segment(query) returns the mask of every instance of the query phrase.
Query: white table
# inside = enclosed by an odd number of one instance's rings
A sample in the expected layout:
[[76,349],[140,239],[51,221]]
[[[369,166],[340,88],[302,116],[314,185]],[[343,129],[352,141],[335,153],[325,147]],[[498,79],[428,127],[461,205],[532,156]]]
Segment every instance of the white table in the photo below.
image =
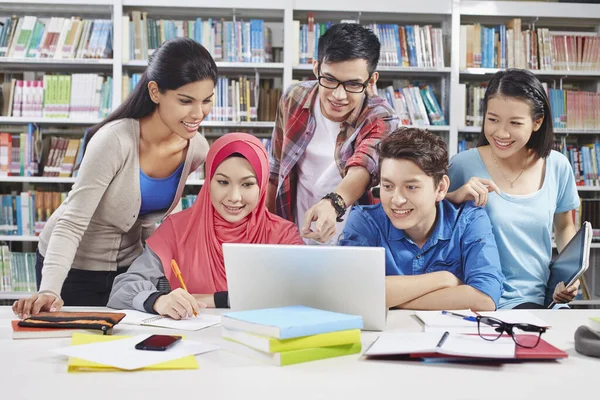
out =
[[[188,400],[213,399],[411,399],[431,398],[452,399],[559,399],[564,400],[597,399],[600,376],[600,360],[579,355],[574,348],[573,335],[578,326],[587,324],[588,316],[600,317],[600,310],[533,311],[554,327],[543,335],[544,339],[567,352],[570,356],[562,361],[537,362],[491,366],[455,364],[432,364],[410,361],[376,361],[363,359],[360,355],[342,357],[283,367],[272,366],[222,351],[218,351],[198,356],[200,370],[168,371],[99,372],[67,373],[66,357],[51,353],[47,350],[69,345],[70,339],[11,340],[10,320],[14,317],[9,307],[0,307],[0,399],[62,399],[142,399]],[[411,311],[391,311],[388,315],[388,331],[421,331],[421,325]],[[186,338],[219,343],[220,327],[216,326],[197,332],[185,332]],[[128,334],[177,332],[171,330],[122,325],[114,328],[114,334]],[[362,332],[363,350],[377,338],[377,332]],[[65,310],[86,310],[90,309],[65,308]]]

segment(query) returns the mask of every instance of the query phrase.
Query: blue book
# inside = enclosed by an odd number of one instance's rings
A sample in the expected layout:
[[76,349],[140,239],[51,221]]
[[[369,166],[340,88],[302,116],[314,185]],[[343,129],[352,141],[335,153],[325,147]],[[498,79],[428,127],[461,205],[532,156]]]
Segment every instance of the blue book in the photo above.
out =
[[227,328],[279,339],[286,339],[314,335],[324,333],[363,328],[363,321],[361,316],[338,313],[302,306],[288,306],[284,307],[232,312],[224,314],[222,320],[222,326]]

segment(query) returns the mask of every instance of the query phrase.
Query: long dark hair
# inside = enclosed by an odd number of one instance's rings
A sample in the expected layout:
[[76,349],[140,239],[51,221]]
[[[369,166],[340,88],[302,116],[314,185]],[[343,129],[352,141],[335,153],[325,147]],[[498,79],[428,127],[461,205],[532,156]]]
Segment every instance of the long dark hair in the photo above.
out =
[[484,132],[488,101],[492,98],[499,96],[518,99],[529,104],[531,108],[531,116],[534,121],[544,116],[542,124],[538,130],[530,138],[526,145],[527,149],[533,149],[539,158],[546,158],[550,153],[553,143],[553,134],[552,116],[549,99],[540,81],[532,72],[522,69],[508,69],[504,71],[498,71],[491,79],[486,90],[483,102],[483,123],[477,147],[483,146],[489,144]]
[[84,151],[93,135],[107,123],[124,118],[131,118],[138,119],[149,115],[154,112],[156,105],[151,99],[148,88],[149,82],[156,81],[160,92],[163,93],[168,90],[174,90],[190,83],[210,79],[216,84],[218,77],[217,67],[210,53],[200,44],[189,38],[180,37],[165,42],[150,56],[148,66],[133,91],[120,106],[101,122],[89,128]]

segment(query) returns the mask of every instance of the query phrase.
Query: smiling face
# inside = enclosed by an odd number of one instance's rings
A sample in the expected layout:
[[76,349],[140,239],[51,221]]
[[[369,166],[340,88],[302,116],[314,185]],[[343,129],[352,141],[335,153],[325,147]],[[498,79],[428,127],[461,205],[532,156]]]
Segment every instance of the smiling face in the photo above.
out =
[[241,221],[253,211],[258,204],[260,195],[260,190],[255,172],[249,161],[242,157],[233,156],[224,160],[216,169],[213,177],[210,183],[210,193],[211,203],[223,219],[229,222],[234,223]]
[[443,200],[448,189],[449,181],[446,175],[436,184],[434,178],[429,176],[412,161],[401,159],[386,158],[381,161],[381,185],[380,196],[382,205],[386,214],[396,228],[404,231],[417,245],[422,245],[430,233],[435,223],[436,217],[436,203]]
[[149,82],[149,89],[153,93],[157,103],[156,111],[165,125],[175,134],[184,139],[191,139],[196,135],[200,124],[211,111],[214,92],[214,84],[212,80],[208,79],[187,84],[175,90],[167,90],[162,93],[159,92],[155,82]]
[[526,150],[526,145],[529,141],[531,137],[541,126],[543,118],[533,121],[531,106],[526,102],[515,98],[500,96],[490,98],[487,104],[487,111],[485,116],[484,133],[490,145],[491,149],[498,158],[508,158],[522,150]]
[[[363,83],[369,80],[369,85],[373,84],[377,81],[378,73],[374,72],[370,79],[366,59],[354,59],[354,60],[332,63],[325,62],[321,64],[319,72],[319,63],[314,60],[313,69],[315,76],[323,76],[323,84],[333,87],[337,84],[337,81],[344,82],[351,82],[348,89],[360,89]],[[361,93],[352,93],[348,92],[344,89],[343,85],[339,85],[336,89],[332,89],[319,85],[318,89],[321,111],[324,117],[333,122],[343,122],[356,107],[360,107],[364,100],[366,89]]]

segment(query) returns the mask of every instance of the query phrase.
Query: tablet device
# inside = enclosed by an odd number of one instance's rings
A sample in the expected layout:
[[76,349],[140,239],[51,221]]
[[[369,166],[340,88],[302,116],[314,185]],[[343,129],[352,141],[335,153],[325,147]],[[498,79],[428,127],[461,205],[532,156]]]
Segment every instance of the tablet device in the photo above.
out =
[[589,265],[589,256],[592,238],[592,228],[590,223],[586,221],[581,228],[565,247],[562,251],[550,264],[550,274],[546,291],[545,302],[548,308],[552,308],[555,304],[553,300],[553,295],[556,285],[563,281],[567,287],[576,282],[587,269]]

